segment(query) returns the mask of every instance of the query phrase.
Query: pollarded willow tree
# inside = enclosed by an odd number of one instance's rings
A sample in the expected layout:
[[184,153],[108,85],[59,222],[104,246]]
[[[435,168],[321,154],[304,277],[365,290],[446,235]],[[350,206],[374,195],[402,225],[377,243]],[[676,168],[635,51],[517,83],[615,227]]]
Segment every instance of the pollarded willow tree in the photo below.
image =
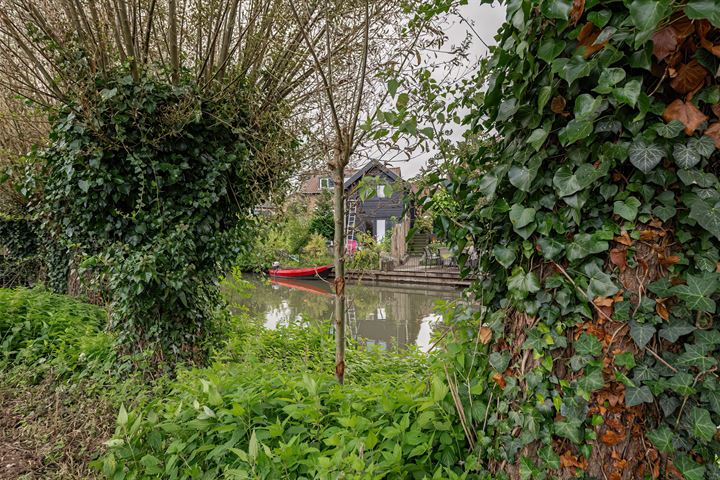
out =
[[[105,2],[68,0],[48,2],[9,0],[0,4],[0,47],[6,67],[0,76],[1,87],[46,108],[51,117],[48,144],[29,157],[35,171],[32,200],[46,232],[86,259],[82,266],[100,271],[111,305],[111,320],[127,350],[153,348],[159,356],[201,357],[198,345],[219,305],[218,280],[251,233],[252,210],[285,182],[295,163],[295,115],[316,89],[310,47],[322,39],[322,31],[306,40],[306,30],[317,22],[326,7],[315,1],[297,18],[286,2],[225,0],[211,2],[166,0]],[[356,48],[358,31],[346,30],[318,61],[331,65],[348,50]]]
[[466,119],[473,132],[496,132],[491,140],[449,166],[445,186],[461,208],[458,217],[438,222],[465,260],[469,243],[484,253],[473,290],[484,307],[469,320],[457,320],[450,335],[456,344],[447,350],[456,403],[464,405],[459,418],[488,478],[707,479],[719,477],[720,384],[718,378],[720,327],[716,321],[720,263],[720,119],[720,6],[713,0],[669,1],[522,0],[506,2],[507,21],[500,30],[489,64],[490,79],[486,93]]

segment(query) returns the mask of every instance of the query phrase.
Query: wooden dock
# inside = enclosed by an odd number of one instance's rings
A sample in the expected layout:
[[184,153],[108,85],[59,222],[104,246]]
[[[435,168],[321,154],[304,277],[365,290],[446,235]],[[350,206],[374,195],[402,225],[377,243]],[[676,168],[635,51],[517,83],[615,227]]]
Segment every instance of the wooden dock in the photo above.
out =
[[[406,270],[398,269],[392,271],[370,270],[350,270],[346,271],[346,277],[349,281],[358,282],[374,282],[394,284],[412,285],[439,288],[463,289],[469,286],[473,280],[472,278],[464,279],[461,278],[458,270],[451,269],[431,268],[425,269],[410,269]],[[333,279],[333,274],[329,277]]]

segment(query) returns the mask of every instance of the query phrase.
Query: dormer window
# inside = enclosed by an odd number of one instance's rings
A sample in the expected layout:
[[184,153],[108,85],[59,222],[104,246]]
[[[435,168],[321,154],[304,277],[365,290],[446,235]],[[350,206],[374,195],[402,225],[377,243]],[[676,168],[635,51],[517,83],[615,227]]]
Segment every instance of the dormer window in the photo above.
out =
[[320,179],[320,189],[323,190],[327,189],[331,189],[334,187],[334,183],[331,177],[323,177],[321,178]]

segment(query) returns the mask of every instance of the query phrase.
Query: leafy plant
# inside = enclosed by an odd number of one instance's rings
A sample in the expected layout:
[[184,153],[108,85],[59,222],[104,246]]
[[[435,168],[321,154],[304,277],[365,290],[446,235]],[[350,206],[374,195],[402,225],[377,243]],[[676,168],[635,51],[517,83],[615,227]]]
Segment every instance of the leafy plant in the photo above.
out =
[[[496,405],[490,414],[467,420],[467,441],[496,478],[551,478],[569,476],[632,478],[661,475],[698,479],[717,477],[720,446],[711,428],[720,423],[716,394],[720,332],[714,319],[718,290],[720,186],[716,174],[720,141],[719,22],[716,2],[653,0],[615,2],[525,0],[505,2],[507,16],[489,60],[476,73],[474,89],[447,92],[426,82],[425,96],[453,95],[452,108],[398,109],[404,121],[415,120],[420,133],[424,121],[462,106],[471,113],[455,122],[470,126],[465,138],[474,141],[469,152],[441,145],[448,152],[459,152],[435,175],[436,191],[446,191],[457,206],[456,215],[439,215],[435,229],[461,253],[469,243],[482,253],[478,270],[472,291],[484,306],[480,312],[456,311],[446,355],[448,368],[466,388],[459,395],[466,415],[476,405]],[[435,16],[453,3],[432,1],[427,13]],[[467,265],[467,253],[460,255],[460,265]],[[484,95],[474,94],[486,84]]]
[[175,86],[148,70],[136,79],[124,68],[119,67],[88,78],[76,91],[75,102],[60,106],[52,118],[51,145],[37,153],[37,160],[43,167],[37,183],[43,191],[38,209],[49,234],[73,244],[88,257],[82,266],[100,273],[113,304],[111,323],[124,347],[141,351],[151,344],[161,358],[167,355],[198,358],[203,354],[196,349],[221,303],[217,288],[218,280],[242,246],[252,238],[250,211],[269,194],[265,185],[283,180],[282,160],[273,163],[259,153],[275,128],[254,124],[249,89],[240,81],[222,95],[188,80]]

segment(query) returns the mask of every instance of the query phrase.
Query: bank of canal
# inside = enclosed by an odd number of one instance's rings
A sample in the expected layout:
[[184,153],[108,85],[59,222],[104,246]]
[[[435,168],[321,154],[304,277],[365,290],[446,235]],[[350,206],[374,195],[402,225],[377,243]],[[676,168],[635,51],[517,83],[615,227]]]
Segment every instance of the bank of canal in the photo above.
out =
[[[430,345],[432,327],[439,317],[435,310],[436,302],[448,301],[459,298],[461,291],[454,289],[432,289],[422,286],[398,285],[381,283],[361,282],[347,285],[346,290],[348,302],[347,327],[348,334],[357,339],[362,339],[383,349],[401,349],[409,345],[414,345],[426,350]],[[247,275],[242,278],[250,285],[244,286],[242,282],[229,282],[225,289],[225,297],[234,308],[241,308],[263,317],[267,328],[274,328],[278,325],[305,319],[326,323],[330,329],[333,322],[333,297],[330,284],[319,280],[271,281],[264,277]]]

